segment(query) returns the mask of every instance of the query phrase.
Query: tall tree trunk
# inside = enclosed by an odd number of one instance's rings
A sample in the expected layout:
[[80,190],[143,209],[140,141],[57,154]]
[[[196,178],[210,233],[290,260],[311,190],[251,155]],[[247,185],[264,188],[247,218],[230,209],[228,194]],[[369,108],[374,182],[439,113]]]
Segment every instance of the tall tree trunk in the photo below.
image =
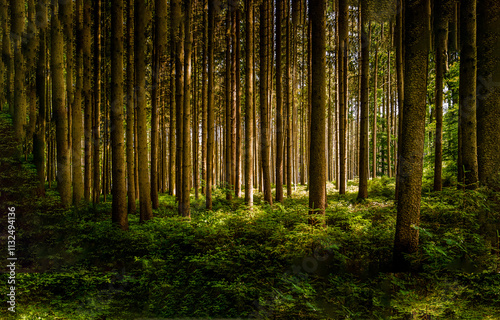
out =
[[443,84],[445,69],[445,64],[447,60],[448,21],[451,14],[452,6],[451,8],[452,2],[445,0],[435,2],[436,3],[434,23],[435,41],[435,59],[436,69],[435,92],[435,105],[436,121],[435,144],[434,180],[434,191],[442,191],[442,144],[443,122]]
[[261,146],[262,177],[264,188],[264,196],[263,200],[272,205],[271,181],[270,166],[270,153],[269,142],[270,138],[269,127],[270,122],[268,97],[269,99],[268,84],[268,62],[269,58],[268,54],[270,26],[269,19],[270,9],[264,0],[260,7],[260,78],[259,84],[260,110]]
[[465,186],[471,189],[476,188],[478,180],[477,143],[476,101],[476,86],[477,64],[476,29],[476,0],[467,0],[461,2],[460,11],[460,36],[461,52],[459,98],[459,117],[461,136],[462,166],[458,170],[463,170]]
[[500,158],[500,54],[500,2],[491,0],[478,0],[478,17],[481,17],[478,22],[477,28],[478,33],[477,42],[478,53],[477,70],[477,86],[478,90],[477,111],[477,145],[479,176],[479,180],[486,185],[493,186],[495,182],[499,182]]
[[181,200],[179,203],[179,213],[185,217],[190,217],[190,202],[191,165],[191,134],[190,130],[191,114],[191,55],[192,35],[190,26],[191,22],[191,0],[185,0],[184,38],[184,91],[183,114],[183,156],[182,161]]
[[245,28],[246,42],[245,51],[246,55],[245,66],[245,146],[245,202],[250,208],[253,204],[253,179],[254,169],[253,165],[254,157],[254,112],[253,108],[254,90],[253,84],[254,80],[254,62],[253,49],[254,45],[253,4],[253,0],[245,0]]
[[11,31],[12,43],[14,50],[14,63],[15,67],[14,82],[14,129],[15,135],[20,142],[23,142],[25,137],[26,109],[25,84],[25,61],[23,53],[23,42],[25,30],[25,5],[24,1],[11,0]]
[[391,102],[391,87],[390,54],[390,49],[388,49],[387,54],[387,86],[386,109],[386,125],[387,147],[387,172],[389,177],[392,177],[392,172],[391,151],[391,127],[390,114],[391,106],[390,108]]
[[283,140],[282,97],[282,87],[281,48],[282,30],[281,26],[282,14],[282,0],[276,0],[276,75],[276,117],[275,121],[276,129],[276,165],[275,169],[276,179],[276,196],[275,198],[276,202],[283,202]]
[[403,0],[397,0],[396,29],[396,67],[397,79],[398,101],[398,137],[396,178],[395,189],[395,200],[398,199],[400,179],[400,166],[402,142],[402,128],[403,114],[404,92],[404,56],[405,58],[403,43],[403,38],[404,30],[403,26],[404,22],[404,4]]
[[208,67],[207,74],[208,78],[207,89],[208,93],[207,106],[207,152],[206,157],[207,161],[206,178],[206,208],[210,210],[212,209],[212,187],[214,183],[214,133],[215,127],[214,110],[214,54],[215,18],[215,10],[213,1],[208,0],[208,17],[207,36],[208,40],[207,47],[207,53]]
[[112,201],[112,223],[116,225],[123,230],[128,230],[127,202],[126,198],[125,167],[124,142],[123,113],[123,1],[119,0],[112,0],[111,7],[111,74],[111,98],[113,102],[111,106],[110,115],[112,128],[111,132],[112,146],[112,178],[113,182],[112,187],[112,192],[113,196]]
[[235,189],[235,195],[238,199],[241,195],[241,122],[240,89],[240,59],[241,55],[240,50],[240,21],[241,17],[240,10],[237,5],[235,9],[235,38],[234,43],[235,55],[235,64],[234,62],[235,70],[235,117],[236,115],[235,123],[236,127],[235,156],[235,175],[234,179]]
[[101,0],[96,0],[94,3],[94,42],[94,84],[93,99],[94,97],[93,110],[93,133],[92,137],[93,141],[93,203],[99,203],[100,193],[100,118],[101,74],[100,76],[101,70]]
[[[312,0],[310,3],[310,14],[309,18],[312,25],[312,50],[311,54],[312,62],[312,87],[310,141],[310,146],[309,187],[309,202],[310,214],[318,213],[323,215],[326,205],[326,169],[325,146],[325,108],[325,94],[326,82],[325,78],[326,58],[326,24],[325,13],[326,5],[325,0]],[[315,218],[309,220],[314,224],[316,223]]]
[[145,34],[147,22],[150,13],[146,12],[147,8],[145,0],[138,0],[135,4],[135,45],[134,47],[136,90],[137,120],[137,135],[138,167],[140,218],[141,223],[153,218],[152,209],[150,187],[148,172],[147,137],[146,118],[146,103],[145,86],[146,74],[145,55],[146,41]]
[[[73,204],[78,205],[81,201],[84,193],[83,178],[81,164],[81,156],[82,150],[81,146],[82,130],[82,100],[83,78],[83,60],[82,41],[76,41],[76,65],[75,69],[76,75],[76,85],[72,110],[72,132],[71,136],[73,140],[71,145],[72,147],[72,171],[73,193]],[[82,6],[83,4],[81,0],[76,0],[76,13],[75,15],[77,23],[77,39],[80,39],[82,32]],[[73,41],[72,32],[69,41]]]
[[367,29],[371,29],[368,20],[367,22],[368,13],[361,1],[360,2],[360,8],[361,12],[360,16],[361,20],[361,67],[361,88],[360,96],[361,102],[360,133],[359,158],[359,184],[358,199],[366,199],[368,195],[368,181],[369,171],[368,173],[369,161],[368,120],[369,114],[369,94],[368,90],[369,82],[369,69],[370,35]]
[[47,112],[46,93],[47,84],[46,79],[47,73],[46,62],[47,52],[46,44],[48,19],[47,0],[42,0],[37,2],[36,10],[40,29],[39,38],[39,53],[36,74],[36,88],[38,100],[39,110],[38,109],[37,126],[34,134],[33,143],[33,152],[34,162],[37,169],[38,177],[38,186],[37,191],[40,196],[45,196],[45,157],[46,141],[45,137],[46,133],[46,116]]
[[57,148],[57,185],[61,200],[62,206],[68,207],[71,203],[71,177],[70,158],[68,144],[68,128],[67,115],[65,107],[64,76],[63,78],[63,39],[62,28],[58,17],[57,4],[57,0],[52,0],[52,7],[51,44],[51,63],[52,85],[52,103],[55,115]]
[[126,147],[127,169],[127,198],[128,202],[127,209],[128,213],[136,213],[135,169],[134,142],[134,94],[134,69],[133,61],[134,57],[133,20],[133,14],[134,10],[133,0],[128,0],[128,10],[126,32],[127,56],[127,63],[126,76],[127,80],[126,87],[127,85],[126,106],[127,113],[126,116]]
[[92,112],[91,89],[91,74],[90,70],[92,69],[91,56],[91,5],[90,1],[84,1],[83,6],[83,21],[82,40],[83,62],[83,70],[86,70],[83,75],[83,90],[84,116],[84,198],[86,202],[90,202],[91,198],[92,169],[92,165],[91,161],[92,157],[92,144],[91,140],[92,132]]
[[339,0],[339,50],[338,54],[339,64],[339,83],[337,84],[339,89],[339,168],[339,194],[345,194],[346,190],[346,137],[347,127],[346,129],[347,121],[347,82],[348,76],[347,74],[348,68],[346,63],[348,51],[348,5],[347,0]]
[[291,197],[292,193],[292,174],[293,176],[292,165],[293,158],[292,151],[292,146],[293,140],[292,133],[293,133],[292,129],[293,121],[292,106],[294,98],[291,94],[291,84],[293,87],[293,82],[291,82],[291,68],[292,64],[291,55],[291,48],[292,44],[291,37],[291,33],[289,9],[290,5],[288,4],[285,6],[287,11],[286,18],[286,45],[286,75],[285,84],[286,106],[286,171],[287,197]]
[[378,95],[377,97],[378,89],[378,46],[375,50],[374,75],[374,90],[373,94],[374,98],[373,118],[372,127],[372,170],[373,172],[372,177],[375,178],[377,177],[377,125],[378,103]]
[[406,32],[405,39],[405,96],[403,110],[404,116],[402,126],[402,137],[400,165],[400,185],[398,191],[397,216],[394,249],[394,270],[399,271],[409,269],[409,262],[405,259],[404,254],[417,252],[419,232],[414,226],[419,226],[422,176],[423,172],[423,150],[424,146],[427,72],[429,45],[427,25],[421,21],[426,21],[428,4],[427,0],[405,0],[405,28]]
[[225,88],[225,96],[226,100],[225,109],[225,134],[224,138],[225,146],[225,169],[226,193],[226,199],[231,201],[232,197],[232,157],[232,127],[231,123],[232,107],[232,92],[231,88],[232,84],[231,77],[231,29],[231,10],[228,8],[226,15],[226,51]]
[[206,195],[206,187],[208,183],[207,176],[207,107],[207,54],[208,32],[208,22],[207,13],[208,9],[207,6],[208,0],[203,0],[203,12],[202,10],[203,18],[202,58],[201,64],[202,76],[202,82],[201,89],[202,93],[201,100],[202,125],[201,144],[201,193]]

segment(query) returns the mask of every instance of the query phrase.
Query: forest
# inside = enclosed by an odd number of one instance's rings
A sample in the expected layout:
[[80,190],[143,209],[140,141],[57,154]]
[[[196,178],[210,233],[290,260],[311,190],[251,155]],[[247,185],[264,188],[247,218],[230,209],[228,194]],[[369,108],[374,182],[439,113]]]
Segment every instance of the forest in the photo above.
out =
[[0,275],[1,319],[491,319],[500,319],[500,1],[491,0],[0,0],[0,241],[3,261]]

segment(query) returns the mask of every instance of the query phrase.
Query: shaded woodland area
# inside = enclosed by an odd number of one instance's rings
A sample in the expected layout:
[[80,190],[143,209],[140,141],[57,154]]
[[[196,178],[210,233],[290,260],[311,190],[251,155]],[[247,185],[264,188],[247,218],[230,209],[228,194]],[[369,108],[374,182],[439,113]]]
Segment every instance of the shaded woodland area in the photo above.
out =
[[[496,0],[124,0],[0,0],[1,39],[0,80],[0,145],[3,151],[0,161],[2,210],[15,206],[20,213],[16,227],[18,246],[18,314],[30,319],[134,319],[140,316],[171,317],[230,317],[280,319],[497,319],[500,308],[500,7]],[[4,215],[1,233],[2,244],[8,238]]]

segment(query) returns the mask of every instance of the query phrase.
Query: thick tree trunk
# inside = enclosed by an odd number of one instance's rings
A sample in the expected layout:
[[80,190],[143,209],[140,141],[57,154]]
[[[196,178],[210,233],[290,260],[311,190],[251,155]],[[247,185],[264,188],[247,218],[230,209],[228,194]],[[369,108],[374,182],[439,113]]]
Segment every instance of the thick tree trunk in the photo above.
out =
[[[310,141],[310,148],[309,185],[309,202],[310,214],[318,213],[323,215],[326,205],[326,169],[325,146],[325,99],[325,91],[326,83],[325,79],[326,57],[326,22],[325,13],[326,5],[325,0],[312,0],[310,3],[310,14],[309,18],[312,24],[312,50],[311,54],[312,62],[312,87]],[[311,217],[309,221],[315,225],[316,219]]]
[[461,2],[460,11],[460,37],[461,51],[459,99],[460,104],[459,109],[459,117],[461,136],[462,166],[458,170],[463,170],[464,176],[465,187],[472,189],[476,188],[478,180],[477,141],[476,100],[477,51],[476,42],[476,0],[467,0]]
[[22,49],[25,29],[25,5],[24,1],[11,0],[11,33],[14,56],[14,72],[14,120],[13,122],[15,135],[19,142],[23,142],[25,137],[26,111],[25,82],[25,61]]
[[405,97],[403,109],[404,116],[402,126],[402,137],[400,165],[400,184],[398,192],[398,196],[396,230],[394,246],[394,271],[409,270],[409,262],[405,259],[404,254],[413,253],[418,250],[418,241],[419,233],[415,226],[419,226],[422,176],[423,172],[423,156],[425,124],[427,73],[429,45],[427,25],[421,22],[427,20],[427,0],[405,0],[405,28],[406,32],[405,39]]
[[481,182],[491,187],[498,186],[500,167],[500,63],[500,2],[491,0],[478,0],[478,12],[477,39],[478,56],[477,67],[477,144],[479,179]]
[[52,7],[51,44],[51,63],[52,85],[52,103],[54,111],[56,126],[57,154],[57,185],[61,200],[62,206],[68,207],[71,203],[71,177],[70,158],[68,144],[68,128],[67,115],[65,107],[64,77],[63,74],[63,37],[62,30],[57,11],[57,0],[52,0]]
[[112,190],[113,197],[112,202],[112,223],[116,225],[123,230],[128,230],[127,202],[126,197],[124,141],[123,114],[123,2],[120,0],[112,0],[111,17],[111,98],[113,102],[110,111],[112,130],[111,129],[112,149],[112,177],[113,181]]
[[269,126],[270,121],[269,110],[269,104],[268,100],[269,96],[268,80],[268,62],[269,58],[268,53],[269,42],[270,22],[268,4],[264,1],[260,6],[260,80],[259,85],[260,109],[261,147],[262,179],[264,188],[264,196],[263,200],[272,205],[271,181],[270,166],[270,152],[269,143],[270,139]]
[[138,0],[135,4],[135,45],[134,50],[135,66],[137,118],[137,144],[136,149],[138,152],[138,170],[140,214],[140,223],[153,218],[150,189],[150,184],[148,174],[147,136],[146,119],[146,105],[145,84],[146,76],[145,53],[146,41],[145,34],[148,16],[146,4],[144,0]]
[[368,195],[369,157],[368,125],[369,109],[369,93],[368,89],[369,83],[369,69],[370,35],[367,29],[370,29],[368,20],[367,22],[368,13],[364,6],[362,6],[360,0],[361,20],[361,71],[361,87],[360,98],[361,102],[360,133],[359,158],[359,184],[358,199],[366,199]]

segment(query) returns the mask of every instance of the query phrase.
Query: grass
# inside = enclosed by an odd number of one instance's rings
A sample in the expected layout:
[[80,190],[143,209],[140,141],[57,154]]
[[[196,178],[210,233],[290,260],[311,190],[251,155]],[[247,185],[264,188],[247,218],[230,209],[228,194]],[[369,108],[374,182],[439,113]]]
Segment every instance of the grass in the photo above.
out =
[[[500,312],[499,250],[497,233],[500,228],[500,194],[491,190],[459,191],[454,186],[437,193],[424,190],[422,200],[419,252],[409,257],[418,271],[413,273],[391,273],[391,262],[396,213],[394,201],[394,180],[383,176],[369,182],[369,199],[358,202],[355,183],[349,183],[347,195],[339,196],[332,184],[328,184],[328,205],[324,219],[327,227],[313,228],[308,223],[307,192],[304,186],[297,186],[291,198],[286,198],[283,203],[270,206],[262,202],[262,195],[257,192],[254,206],[250,211],[240,198],[228,203],[221,189],[214,190],[214,209],[206,211],[203,197],[191,200],[192,216],[190,220],[177,216],[175,197],[160,194],[160,207],[151,221],[140,224],[138,214],[129,215],[130,230],[124,233],[110,224],[110,202],[64,210],[60,207],[57,192],[49,190],[45,198],[31,197],[28,203],[24,195],[34,188],[34,168],[29,164],[1,158],[0,166],[11,169],[12,176],[2,169],[4,183],[16,177],[27,177],[14,184],[3,184],[2,195],[12,204],[20,205],[23,215],[19,223],[18,272],[16,276],[16,318],[1,308],[0,319],[134,319],[147,317],[168,318],[349,319],[498,319]],[[0,283],[6,283],[8,274],[2,273]],[[4,297],[8,286],[2,285],[0,292]]]

